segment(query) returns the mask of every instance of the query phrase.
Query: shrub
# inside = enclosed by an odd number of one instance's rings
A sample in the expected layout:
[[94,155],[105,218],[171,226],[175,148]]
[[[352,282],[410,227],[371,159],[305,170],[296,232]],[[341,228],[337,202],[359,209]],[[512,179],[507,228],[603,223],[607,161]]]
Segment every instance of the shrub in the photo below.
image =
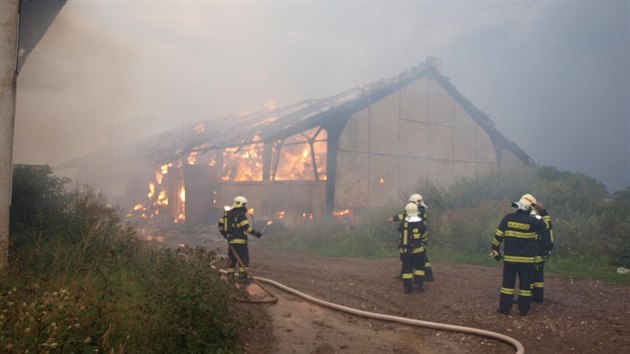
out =
[[626,267],[630,267],[630,186],[624,190],[619,191],[613,194],[613,198],[606,203],[602,215],[602,237],[608,241],[604,243],[606,249],[606,253],[611,255],[614,265]]
[[[169,250],[149,247],[138,239],[132,231],[122,225],[118,212],[107,204],[105,199],[88,186],[71,193],[60,192],[57,179],[49,175],[51,169],[42,169],[36,174],[15,174],[15,178],[26,178],[13,183],[21,189],[14,197],[26,195],[12,213],[10,272],[0,278],[0,352],[69,352],[148,353],[233,352],[237,350],[240,331],[249,325],[236,302],[237,290],[223,282],[210,265],[218,259],[214,253],[198,249]],[[29,213],[37,209],[42,218],[35,220],[20,213]],[[43,201],[52,208],[30,205]],[[49,221],[51,217],[59,218],[53,222]]]
[[349,228],[338,225],[314,227],[301,231],[289,230],[276,241],[283,243],[282,247],[317,252],[321,254],[370,257],[395,255],[397,235],[395,229],[384,222],[387,216],[400,212],[409,195],[420,192],[428,206],[428,219],[430,246],[470,254],[486,254],[489,250],[497,226],[504,215],[515,210],[509,205],[525,193],[531,193],[542,202],[551,215],[555,240],[554,258],[563,257],[576,261],[609,262],[622,266],[630,265],[630,188],[616,193],[610,197],[603,184],[590,177],[580,174],[559,171],[552,167],[544,166],[513,171],[494,171],[460,179],[448,187],[429,180],[421,180],[415,187],[400,192],[400,205],[374,211],[360,222]]

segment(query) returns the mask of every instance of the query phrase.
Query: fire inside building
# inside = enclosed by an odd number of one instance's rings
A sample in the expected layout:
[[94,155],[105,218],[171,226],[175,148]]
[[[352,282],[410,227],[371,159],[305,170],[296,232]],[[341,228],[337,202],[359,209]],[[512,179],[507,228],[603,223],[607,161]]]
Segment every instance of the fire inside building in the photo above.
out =
[[410,69],[393,78],[354,88],[324,99],[310,100],[273,110],[266,110],[243,117],[228,117],[201,122],[186,129],[163,133],[130,149],[126,146],[99,152],[65,163],[57,168],[78,168],[80,179],[94,182],[119,205],[131,209],[130,216],[194,225],[216,222],[225,205],[230,205],[235,195],[246,195],[252,212],[264,219],[292,221],[309,220],[327,215],[345,215],[362,210],[400,203],[401,191],[410,191],[424,179],[446,185],[463,176],[470,176],[497,168],[515,169],[534,164],[531,158],[513,142],[500,133],[489,118],[461,95],[441,72],[441,60],[429,57],[426,62]]

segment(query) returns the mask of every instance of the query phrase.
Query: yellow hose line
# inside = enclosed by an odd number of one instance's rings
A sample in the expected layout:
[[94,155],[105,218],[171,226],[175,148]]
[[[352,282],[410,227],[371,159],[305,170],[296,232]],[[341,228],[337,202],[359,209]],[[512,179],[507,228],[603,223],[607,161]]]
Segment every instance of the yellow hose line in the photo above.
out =
[[348,313],[364,317],[405,324],[415,326],[423,327],[441,330],[445,330],[487,337],[499,340],[507,343],[513,346],[516,350],[516,354],[525,354],[524,346],[514,338],[495,332],[469,327],[419,320],[396,316],[382,314],[360,310],[325,301],[311,296],[286,286],[271,279],[256,277],[257,280],[274,286],[280,289],[304,299],[323,306]]

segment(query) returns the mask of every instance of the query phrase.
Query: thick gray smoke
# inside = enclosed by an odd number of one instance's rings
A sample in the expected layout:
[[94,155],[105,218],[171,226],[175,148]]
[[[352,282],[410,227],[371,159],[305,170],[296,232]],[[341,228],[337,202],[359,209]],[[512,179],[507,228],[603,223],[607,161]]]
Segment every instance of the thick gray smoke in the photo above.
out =
[[390,77],[433,56],[443,59],[443,72],[462,93],[495,121],[497,128],[523,148],[536,162],[593,176],[614,190],[630,186],[629,107],[629,11],[627,2],[516,2],[502,3],[353,2],[325,3],[243,2],[129,2],[69,0],[19,73],[14,162],[58,164],[121,140],[142,137],[204,119],[253,111],[272,105],[286,105],[309,98],[326,97],[354,86]]

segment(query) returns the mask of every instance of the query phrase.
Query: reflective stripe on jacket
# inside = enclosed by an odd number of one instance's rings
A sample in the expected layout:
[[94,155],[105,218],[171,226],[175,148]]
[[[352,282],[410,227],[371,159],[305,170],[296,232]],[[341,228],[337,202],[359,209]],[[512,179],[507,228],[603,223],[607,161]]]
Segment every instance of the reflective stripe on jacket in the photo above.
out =
[[399,249],[400,247],[400,254],[420,253],[425,251],[424,243],[428,240],[428,231],[426,226],[420,217],[406,217],[404,221],[401,222],[399,226],[400,238]]
[[539,236],[547,229],[547,225],[544,221],[531,216],[528,211],[518,210],[516,212],[508,214],[502,219],[497,228],[492,245],[493,250],[499,251],[502,243],[504,243],[504,253],[503,257],[504,261],[510,263],[533,264],[537,253]]

